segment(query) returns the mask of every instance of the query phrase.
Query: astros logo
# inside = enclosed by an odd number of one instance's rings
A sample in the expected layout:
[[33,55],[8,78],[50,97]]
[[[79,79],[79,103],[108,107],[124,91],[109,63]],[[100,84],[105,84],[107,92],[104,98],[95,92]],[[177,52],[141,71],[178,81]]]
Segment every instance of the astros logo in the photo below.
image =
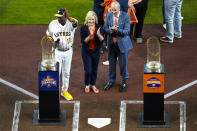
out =
[[47,76],[46,80],[44,77],[41,81],[41,88],[44,87],[51,88],[53,85],[56,89],[57,87],[57,81],[55,79],[51,78],[49,77],[51,76]]
[[158,79],[154,77],[153,77],[148,80],[147,81],[147,87],[154,89],[161,87],[161,81]]

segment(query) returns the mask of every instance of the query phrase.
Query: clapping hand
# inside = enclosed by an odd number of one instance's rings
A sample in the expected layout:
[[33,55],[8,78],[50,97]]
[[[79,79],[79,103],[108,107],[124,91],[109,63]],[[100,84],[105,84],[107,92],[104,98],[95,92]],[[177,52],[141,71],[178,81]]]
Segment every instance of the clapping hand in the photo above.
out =
[[93,34],[93,28],[90,28],[89,33],[90,31],[90,36],[94,35]]
[[100,30],[101,28],[101,27],[97,30],[97,34],[101,42],[102,41],[104,40],[104,39],[102,35]]
[[100,36],[101,35],[100,28],[97,30],[97,35]]
[[118,30],[118,26],[116,25],[112,26],[114,27],[109,27],[109,29],[113,32],[117,32]]

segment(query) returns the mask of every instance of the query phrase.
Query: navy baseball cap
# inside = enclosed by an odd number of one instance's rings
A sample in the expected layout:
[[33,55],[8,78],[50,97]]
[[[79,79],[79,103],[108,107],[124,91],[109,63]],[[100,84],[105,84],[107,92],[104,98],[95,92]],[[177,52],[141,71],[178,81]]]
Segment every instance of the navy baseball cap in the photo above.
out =
[[60,8],[56,14],[54,16],[58,17],[62,17],[64,15],[65,9],[66,8]]

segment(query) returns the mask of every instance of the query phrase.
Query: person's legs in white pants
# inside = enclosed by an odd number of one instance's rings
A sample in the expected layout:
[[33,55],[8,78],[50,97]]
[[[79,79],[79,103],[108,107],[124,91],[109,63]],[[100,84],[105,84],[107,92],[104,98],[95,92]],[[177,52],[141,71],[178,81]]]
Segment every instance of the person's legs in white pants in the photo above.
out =
[[165,14],[166,30],[166,37],[169,37],[167,38],[173,41],[174,39],[174,17],[176,6],[177,0],[166,0],[164,1],[165,9]]
[[62,89],[63,91],[67,91],[69,86],[70,71],[71,67],[72,57],[73,53],[73,49],[71,49],[65,52],[64,53],[62,67]]
[[175,11],[174,22],[174,35],[175,33],[176,37],[181,38],[182,36],[182,29],[181,31],[182,25],[182,21],[183,17],[181,15],[181,8],[183,0],[178,0]]

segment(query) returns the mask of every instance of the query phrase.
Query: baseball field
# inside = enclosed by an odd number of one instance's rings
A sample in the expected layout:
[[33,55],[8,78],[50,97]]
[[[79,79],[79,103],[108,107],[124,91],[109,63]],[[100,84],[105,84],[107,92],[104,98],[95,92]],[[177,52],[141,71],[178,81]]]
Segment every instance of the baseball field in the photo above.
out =
[[[73,95],[74,99],[71,103],[61,98],[61,109],[66,111],[66,125],[62,126],[33,126],[33,111],[38,109],[38,99],[39,95],[38,90],[38,64],[41,60],[41,48],[40,43],[41,39],[44,35],[50,21],[56,18],[54,16],[58,8],[64,7],[69,11],[69,15],[78,19],[81,27],[87,11],[92,10],[93,6],[93,0],[58,0],[54,1],[50,0],[0,0],[0,93],[0,131],[92,131],[182,131],[195,131],[197,128],[197,69],[197,36],[197,0],[184,0],[182,9],[183,21],[183,37],[180,39],[175,39],[175,43],[171,44],[166,44],[161,42],[161,63],[164,64],[165,72],[165,112],[170,112],[170,128],[137,128],[138,120],[136,113],[143,112],[143,88],[143,66],[146,62],[146,39],[152,36],[158,37],[164,35],[165,31],[162,26],[162,15],[161,8],[162,2],[159,0],[149,0],[148,11],[146,15],[143,31],[144,40],[143,44],[137,44],[132,40],[134,48],[129,52],[128,61],[128,71],[130,75],[128,82],[128,87],[125,92],[119,92],[118,88],[121,82],[118,65],[117,68],[117,83],[108,91],[102,90],[108,79],[108,66],[105,66],[101,63],[107,59],[107,50],[102,54],[99,63],[98,72],[98,76],[96,85],[100,91],[99,95],[92,92],[88,94],[84,94],[84,75],[83,64],[81,56],[81,47],[79,29],[76,30],[73,48],[73,55],[70,80],[69,92]],[[94,127],[88,124],[88,118],[110,118],[112,123],[101,128]]]
[[[83,24],[85,16],[88,11],[93,9],[93,0],[56,0],[57,1],[51,0],[0,0],[0,24],[6,24],[4,25],[11,24],[23,25],[26,24],[31,25],[38,24],[36,25],[44,24],[48,24],[51,20],[55,18],[53,15],[57,12],[57,9],[62,8],[66,8],[68,11],[70,16],[71,16],[78,19],[80,24]],[[162,22],[162,14],[161,10],[162,4],[162,0],[149,0],[148,7],[148,9],[145,21],[146,24],[161,24]],[[183,21],[184,24],[192,24],[197,23],[197,1],[195,0],[184,0],[182,10],[182,14],[184,18]]]

